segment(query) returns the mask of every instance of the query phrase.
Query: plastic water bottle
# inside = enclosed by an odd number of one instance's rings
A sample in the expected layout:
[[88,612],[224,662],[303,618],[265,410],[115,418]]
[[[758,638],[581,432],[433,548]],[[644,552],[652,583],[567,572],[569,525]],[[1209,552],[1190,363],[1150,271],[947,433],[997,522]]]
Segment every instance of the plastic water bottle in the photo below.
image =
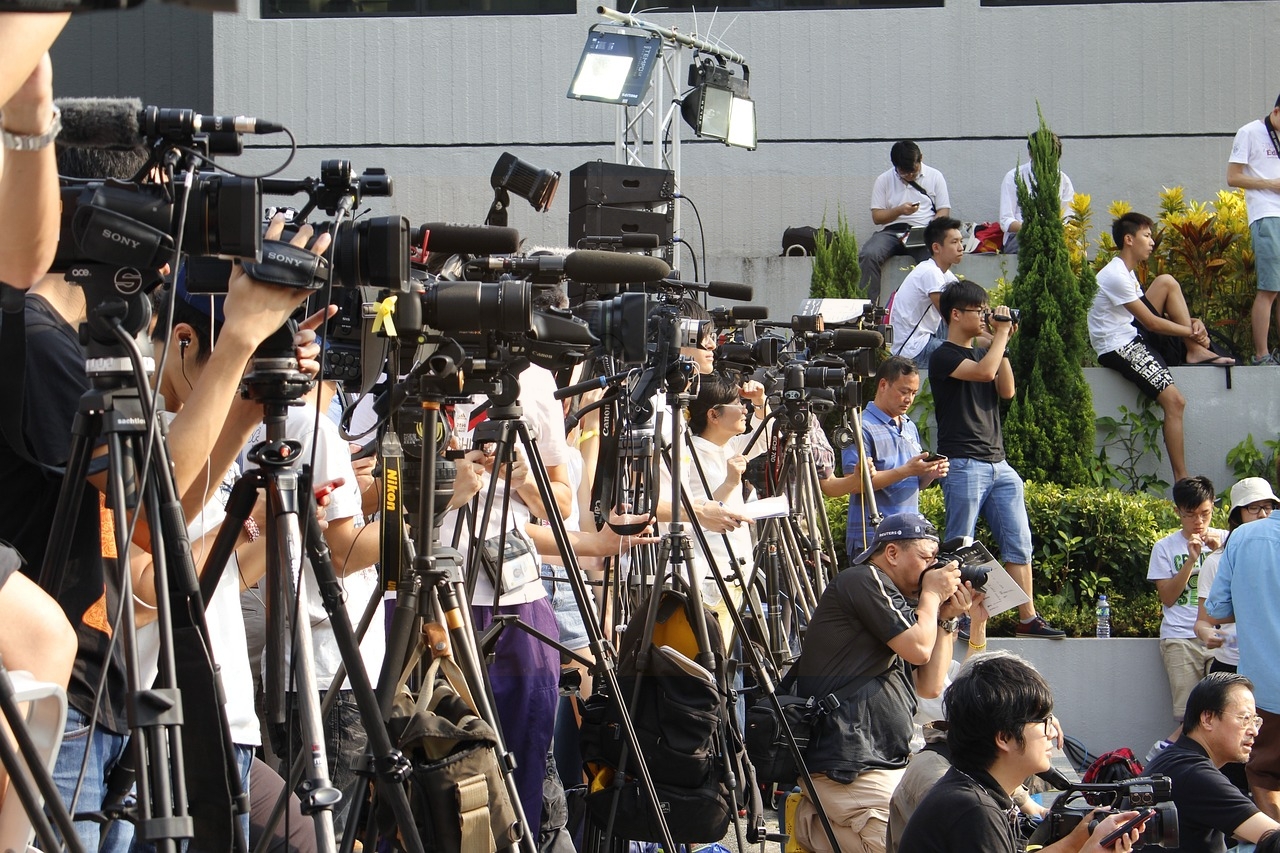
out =
[[1096,629],[1095,634],[1097,638],[1110,638],[1110,624],[1111,610],[1107,595],[1103,594],[1098,597],[1098,603],[1096,607]]

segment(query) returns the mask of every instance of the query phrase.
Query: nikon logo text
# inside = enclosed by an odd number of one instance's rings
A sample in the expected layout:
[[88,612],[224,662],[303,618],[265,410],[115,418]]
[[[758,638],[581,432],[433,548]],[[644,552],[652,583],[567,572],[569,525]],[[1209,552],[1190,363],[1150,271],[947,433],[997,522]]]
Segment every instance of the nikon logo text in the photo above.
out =
[[112,241],[126,246],[130,248],[139,248],[141,240],[131,239],[124,235],[105,228],[102,233],[102,237]]
[[287,264],[297,267],[301,267],[304,263],[303,259],[292,258],[283,254],[272,252],[267,252],[265,257],[270,261]]

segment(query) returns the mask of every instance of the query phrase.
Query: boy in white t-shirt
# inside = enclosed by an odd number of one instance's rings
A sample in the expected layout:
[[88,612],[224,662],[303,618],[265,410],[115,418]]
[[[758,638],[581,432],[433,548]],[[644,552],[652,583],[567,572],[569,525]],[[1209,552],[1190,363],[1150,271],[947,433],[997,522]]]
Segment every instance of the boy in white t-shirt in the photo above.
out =
[[1182,717],[1190,691],[1206,673],[1212,658],[1211,653],[1195,635],[1194,626],[1198,611],[1198,585],[1200,568],[1206,557],[1221,544],[1226,532],[1210,527],[1215,495],[1213,484],[1207,477],[1197,476],[1179,480],[1172,488],[1173,499],[1181,524],[1180,529],[1159,540],[1152,548],[1147,578],[1155,583],[1163,608],[1160,636],[1160,648],[1172,695],[1173,716],[1179,724],[1166,740],[1173,743],[1181,733]]
[[1269,350],[1268,344],[1271,316],[1274,311],[1280,324],[1280,302],[1276,298],[1280,291],[1280,143],[1276,134],[1280,126],[1280,97],[1269,114],[1240,128],[1234,138],[1227,170],[1227,185],[1244,189],[1252,246],[1255,255],[1258,289],[1251,310],[1251,321],[1255,350],[1253,365],[1275,365],[1280,363]]
[[947,337],[939,309],[941,293],[950,283],[959,280],[951,269],[963,259],[964,247],[960,221],[950,217],[938,217],[925,226],[925,242],[930,248],[931,258],[917,265],[908,275],[892,298],[889,319],[894,328],[899,341],[893,349],[893,354],[913,359],[918,368],[927,369],[930,356]]
[[1111,228],[1118,255],[1097,274],[1098,288],[1088,314],[1088,332],[1100,365],[1113,369],[1135,384],[1142,393],[1160,405],[1164,412],[1163,434],[1175,481],[1186,478],[1183,423],[1186,401],[1168,369],[1170,364],[1234,364],[1234,359],[1214,353],[1203,321],[1191,317],[1179,283],[1169,274],[1158,275],[1144,292],[1134,273],[1135,266],[1149,258],[1154,248],[1151,219],[1133,211],[1115,220]]

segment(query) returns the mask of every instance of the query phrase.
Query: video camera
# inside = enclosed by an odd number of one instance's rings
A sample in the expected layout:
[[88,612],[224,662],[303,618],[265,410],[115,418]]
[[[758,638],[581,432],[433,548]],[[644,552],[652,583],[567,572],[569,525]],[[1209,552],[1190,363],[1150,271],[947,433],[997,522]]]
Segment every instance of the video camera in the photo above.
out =
[[1066,836],[1083,820],[1088,818],[1098,806],[1120,811],[1147,809],[1153,811],[1145,822],[1140,839],[1133,847],[1151,846],[1176,849],[1180,845],[1178,815],[1171,794],[1171,782],[1168,777],[1158,776],[1138,777],[1113,783],[1073,784],[1057,797],[1046,816],[1028,841],[1028,847],[1047,846]]

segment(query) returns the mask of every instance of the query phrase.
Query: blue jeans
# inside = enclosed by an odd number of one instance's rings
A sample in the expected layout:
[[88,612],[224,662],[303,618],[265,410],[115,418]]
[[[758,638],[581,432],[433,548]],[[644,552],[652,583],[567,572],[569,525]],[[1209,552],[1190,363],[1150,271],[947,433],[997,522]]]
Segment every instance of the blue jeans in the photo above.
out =
[[[64,803],[71,811],[89,812],[101,809],[106,793],[106,781],[122,757],[128,744],[128,737],[105,729],[100,724],[95,728],[92,739],[89,738],[88,717],[74,707],[68,707],[63,740],[53,768],[53,780]],[[116,821],[110,828],[103,853],[124,853],[129,850],[135,827],[127,821]],[[74,825],[77,834],[87,851],[98,851],[103,825],[90,821],[76,821]],[[82,765],[87,757],[87,770],[74,810],[71,802]]]
[[[342,799],[333,809],[335,832],[340,839],[344,830],[354,801],[368,781],[358,771],[364,766],[369,738],[359,715],[358,707],[351,690],[341,690],[335,703],[322,722],[325,738],[325,748],[331,785],[342,793]],[[302,744],[301,726],[297,711],[297,696],[292,692],[288,697],[288,712],[293,741],[291,755],[296,755]]]
[[[250,802],[250,773],[255,753],[255,747],[238,744],[234,745],[237,764],[241,777],[241,788],[245,796],[246,804]],[[248,841],[250,834],[250,810],[241,815],[239,819],[240,828],[246,843],[246,850],[253,850]]]
[[999,559],[1006,564],[1031,564],[1032,543],[1025,503],[1023,480],[1006,461],[994,463],[964,458],[952,458],[949,473],[941,482],[946,512],[946,539],[962,536],[973,537],[979,512],[986,519],[1000,551]]

